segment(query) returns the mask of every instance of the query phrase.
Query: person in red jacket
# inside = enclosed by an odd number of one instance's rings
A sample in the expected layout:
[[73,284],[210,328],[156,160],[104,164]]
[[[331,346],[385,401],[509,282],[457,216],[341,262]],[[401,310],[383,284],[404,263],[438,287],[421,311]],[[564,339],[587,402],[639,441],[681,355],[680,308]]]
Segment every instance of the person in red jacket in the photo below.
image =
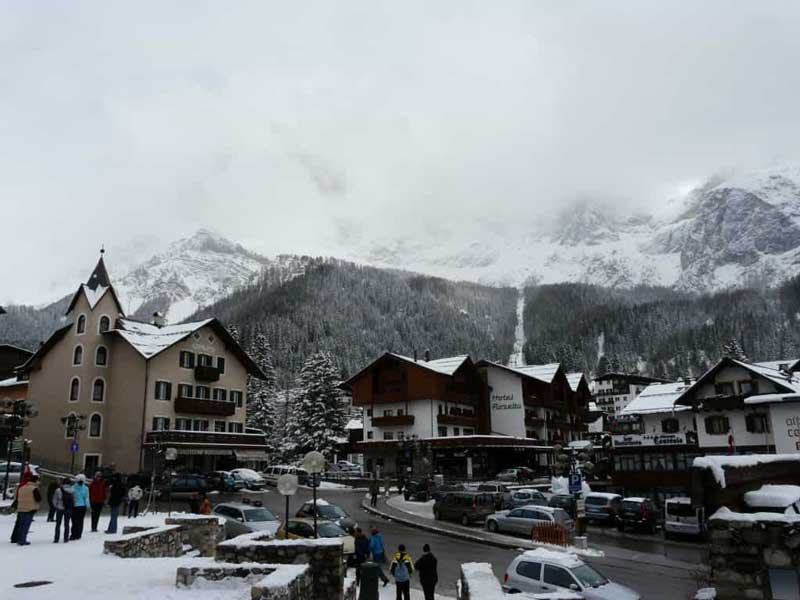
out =
[[104,505],[107,499],[108,491],[108,486],[106,482],[103,478],[101,472],[96,472],[92,481],[89,487],[89,491],[91,510],[91,532],[97,532],[98,523]]

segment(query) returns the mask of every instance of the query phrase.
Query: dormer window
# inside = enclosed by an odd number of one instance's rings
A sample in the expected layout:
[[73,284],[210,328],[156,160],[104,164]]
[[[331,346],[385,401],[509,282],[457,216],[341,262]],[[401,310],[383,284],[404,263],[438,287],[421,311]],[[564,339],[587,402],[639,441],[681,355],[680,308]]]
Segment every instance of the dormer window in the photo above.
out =
[[86,329],[86,316],[82,314],[78,318],[76,324],[76,334],[81,335],[85,333]]
[[110,330],[110,318],[104,314],[99,320],[98,331],[100,333],[104,333]]
[[80,344],[74,348],[73,357],[73,366],[78,366],[82,365],[83,357],[83,348]]

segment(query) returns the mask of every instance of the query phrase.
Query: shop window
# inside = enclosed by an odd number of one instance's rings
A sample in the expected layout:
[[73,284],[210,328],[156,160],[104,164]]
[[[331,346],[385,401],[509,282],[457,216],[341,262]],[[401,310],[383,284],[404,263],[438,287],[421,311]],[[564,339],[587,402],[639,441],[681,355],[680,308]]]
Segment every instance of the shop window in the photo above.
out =
[[615,469],[621,471],[640,471],[642,468],[641,455],[619,455],[615,457]]
[[710,435],[725,435],[730,429],[729,418],[722,416],[709,416],[704,419],[706,433]]
[[770,429],[767,415],[761,414],[750,414],[745,416],[746,428],[747,431],[753,433],[769,433]]
[[673,470],[673,463],[672,456],[668,454],[645,454],[643,458],[643,466],[645,471],[656,471]]
[[678,419],[674,418],[668,418],[661,421],[661,429],[663,433],[677,433],[679,430],[679,423]]

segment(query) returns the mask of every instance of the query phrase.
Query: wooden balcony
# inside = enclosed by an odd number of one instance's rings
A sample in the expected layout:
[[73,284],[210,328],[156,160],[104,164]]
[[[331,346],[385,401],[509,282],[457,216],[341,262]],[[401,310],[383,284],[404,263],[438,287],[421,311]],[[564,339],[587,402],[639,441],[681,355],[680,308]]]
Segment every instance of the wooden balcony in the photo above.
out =
[[231,416],[235,414],[236,406],[235,402],[182,397],[175,398],[174,409],[176,413],[185,414],[189,414],[219,416]]
[[152,431],[146,433],[145,444],[152,444],[158,443],[165,444],[188,445],[218,445],[264,447],[267,443],[266,436],[262,434],[248,433],[225,433],[169,430],[167,431]]
[[414,424],[414,415],[394,415],[392,416],[381,416],[372,418],[372,425],[376,427],[405,426],[409,426]]
[[473,415],[457,415],[453,414],[449,415],[443,414],[437,415],[437,421],[438,425],[448,425],[470,427],[474,428],[477,427],[477,417]]
[[220,372],[218,368],[211,366],[199,365],[194,368],[194,376],[197,381],[210,382],[218,381],[220,376]]

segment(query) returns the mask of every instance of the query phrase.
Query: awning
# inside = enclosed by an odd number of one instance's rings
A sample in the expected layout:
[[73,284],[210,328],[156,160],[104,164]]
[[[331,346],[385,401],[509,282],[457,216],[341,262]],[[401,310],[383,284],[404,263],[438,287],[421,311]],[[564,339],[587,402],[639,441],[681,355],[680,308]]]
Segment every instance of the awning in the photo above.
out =
[[232,449],[206,448],[183,448],[177,445],[176,449],[178,455],[202,455],[225,456],[232,456]]
[[265,461],[269,458],[267,453],[263,450],[236,450],[234,453],[237,459],[243,461]]

